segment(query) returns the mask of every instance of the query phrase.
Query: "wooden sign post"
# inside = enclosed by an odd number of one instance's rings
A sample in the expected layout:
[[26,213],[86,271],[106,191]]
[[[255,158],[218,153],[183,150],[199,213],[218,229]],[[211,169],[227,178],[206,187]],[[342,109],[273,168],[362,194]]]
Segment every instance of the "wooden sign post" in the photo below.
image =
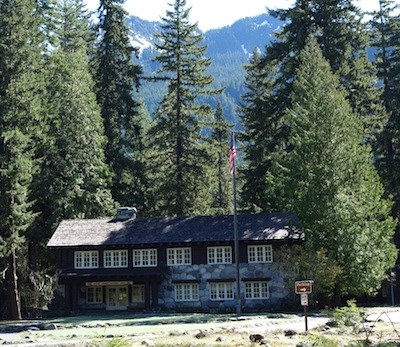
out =
[[313,281],[311,280],[305,280],[303,281],[296,281],[295,284],[295,293],[300,295],[300,300],[301,304],[304,308],[305,324],[305,330],[307,333],[308,329],[307,308],[309,304],[308,295],[312,293],[312,287]]

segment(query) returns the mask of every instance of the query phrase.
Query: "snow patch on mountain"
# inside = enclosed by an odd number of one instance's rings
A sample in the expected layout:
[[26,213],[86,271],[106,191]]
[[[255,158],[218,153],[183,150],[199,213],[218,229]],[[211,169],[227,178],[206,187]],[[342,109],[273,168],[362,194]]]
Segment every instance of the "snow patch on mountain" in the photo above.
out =
[[130,36],[130,42],[133,47],[139,49],[139,54],[141,54],[145,49],[150,48],[154,45],[148,40],[144,37],[140,35],[136,34]]
[[261,27],[265,26],[269,28],[273,27],[272,26],[272,24],[268,21],[266,20],[258,24],[256,24],[256,27]]

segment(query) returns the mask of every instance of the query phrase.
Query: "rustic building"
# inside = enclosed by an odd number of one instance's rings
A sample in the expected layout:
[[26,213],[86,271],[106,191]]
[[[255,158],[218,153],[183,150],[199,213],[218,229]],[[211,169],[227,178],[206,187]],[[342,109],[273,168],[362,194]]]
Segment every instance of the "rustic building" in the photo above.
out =
[[[48,243],[48,247],[53,248],[57,256],[58,291],[65,297],[67,308],[72,311],[97,309],[101,310],[154,309],[220,311],[234,310],[236,304],[235,295],[235,265],[233,216],[168,217],[136,218],[135,209],[122,208],[114,219],[79,220],[63,220]],[[302,242],[305,235],[295,227],[297,217],[289,213],[238,215],[240,280],[242,304],[244,310],[267,310],[284,306],[289,294],[284,288],[284,277],[274,259],[274,252],[282,245]]]

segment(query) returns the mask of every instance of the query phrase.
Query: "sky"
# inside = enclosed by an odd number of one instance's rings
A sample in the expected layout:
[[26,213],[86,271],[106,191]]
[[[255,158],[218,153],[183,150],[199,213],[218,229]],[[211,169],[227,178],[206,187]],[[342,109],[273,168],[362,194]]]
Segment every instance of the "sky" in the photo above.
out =
[[[287,8],[294,3],[294,0],[187,0],[187,4],[192,7],[190,21],[198,23],[199,28],[204,31],[229,25],[241,18],[258,15],[266,12],[266,9]],[[173,2],[173,0],[126,0],[124,6],[128,13],[147,20],[158,21],[162,15],[164,16],[169,3]],[[366,11],[370,11],[377,10],[379,2],[378,0],[354,0],[354,4]],[[87,5],[89,10],[96,10],[98,6],[98,0],[87,0]],[[400,4],[400,0],[395,1]]]

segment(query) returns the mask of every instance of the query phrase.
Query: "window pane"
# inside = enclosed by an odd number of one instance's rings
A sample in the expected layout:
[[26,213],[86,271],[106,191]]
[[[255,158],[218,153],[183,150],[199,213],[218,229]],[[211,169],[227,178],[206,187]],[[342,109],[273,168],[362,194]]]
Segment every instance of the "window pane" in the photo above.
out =
[[144,285],[133,285],[132,288],[132,302],[140,302],[140,303],[144,302]]
[[110,251],[104,251],[104,266],[107,267],[127,267],[127,250],[118,250],[112,251],[108,250]]
[[231,283],[230,284],[226,284],[226,299],[232,299],[233,297],[233,287]]
[[81,268],[83,265],[82,253],[78,252],[75,252],[75,267],[77,268]]
[[155,266],[157,264],[156,249],[155,251],[154,249],[150,251],[150,265]]
[[191,264],[191,249],[189,248],[171,248],[167,250],[167,265],[171,266],[180,265]]
[[96,303],[102,303],[103,301],[103,294],[102,287],[87,287],[87,303],[91,304]]
[[226,247],[225,250],[225,257],[224,262],[229,263],[231,262],[231,251],[230,247]]
[[199,285],[197,284],[175,284],[175,300],[178,301],[194,301],[199,299]]
[[[140,250],[133,250],[134,258],[133,266],[138,267],[142,267],[140,266],[146,267],[153,266],[157,266],[157,250],[155,249],[144,249]],[[168,257],[168,252],[167,255]]]
[[272,252],[272,246],[270,245],[261,245],[257,246],[248,246],[248,259],[249,263],[260,263],[271,262],[273,261]]
[[255,282],[246,282],[245,285],[245,298],[250,299],[267,299],[268,297],[268,282],[264,281],[257,281]]
[[127,265],[127,251],[125,250],[126,251],[122,251],[121,254],[121,261],[120,265],[123,267],[126,267]]
[[214,300],[217,299],[217,284],[215,283],[211,283],[210,290],[210,299]]
[[190,249],[185,249],[185,264],[191,264],[191,258]]
[[210,286],[210,299],[213,300],[220,300],[233,299],[234,297],[233,283],[229,282],[230,283],[219,282],[221,283],[211,283]]
[[208,250],[208,263],[211,264],[217,264],[230,263],[232,262],[231,251],[231,247],[227,246],[223,246],[225,247],[209,247]]
[[75,268],[93,268],[98,267],[98,251],[77,251],[75,252],[74,253],[74,262]]
[[98,252],[96,251],[94,252],[92,252],[92,267],[98,267]]

